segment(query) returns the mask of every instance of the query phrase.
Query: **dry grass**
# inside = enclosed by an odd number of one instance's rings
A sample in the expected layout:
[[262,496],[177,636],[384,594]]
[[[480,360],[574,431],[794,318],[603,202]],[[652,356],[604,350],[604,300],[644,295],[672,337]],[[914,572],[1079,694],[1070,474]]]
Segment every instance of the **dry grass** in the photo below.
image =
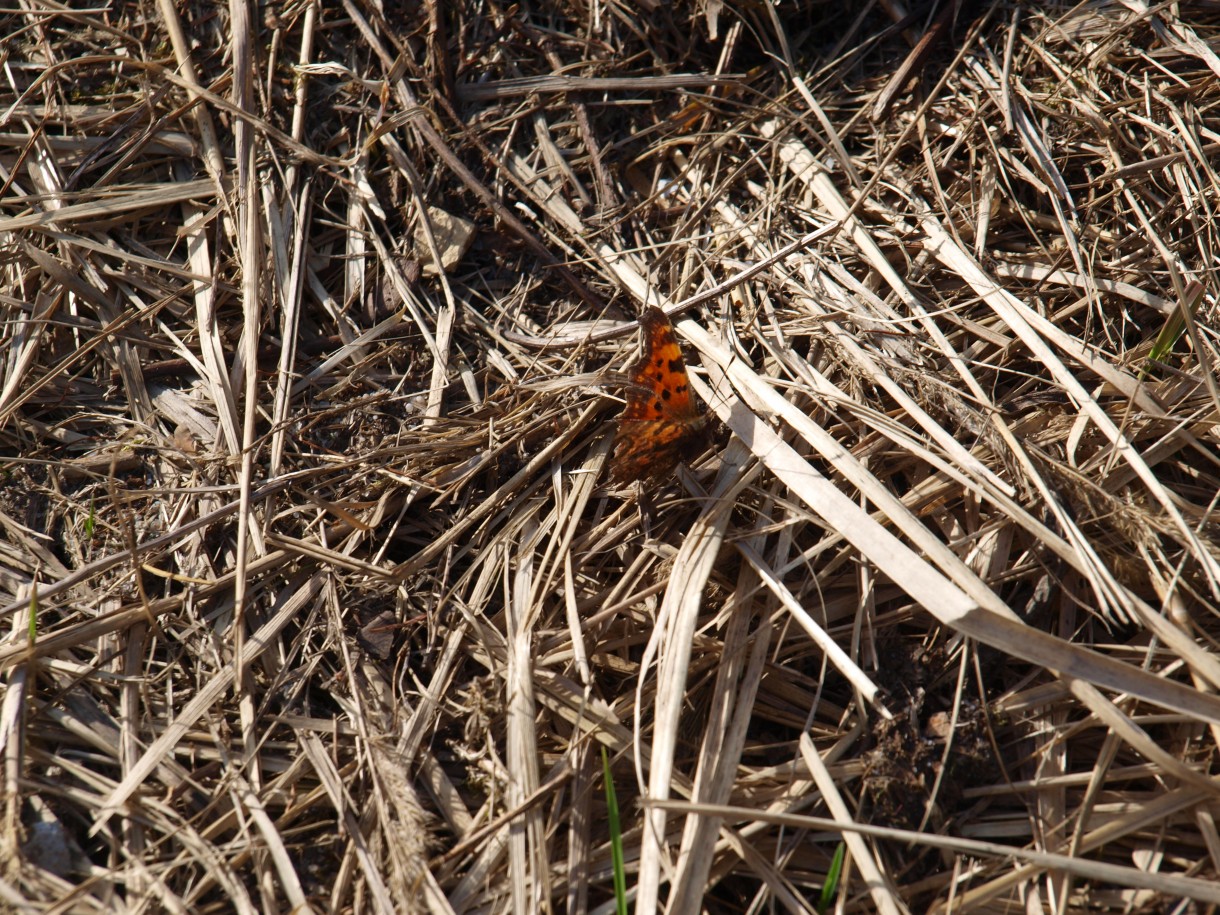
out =
[[[889,4],[557,4],[544,11],[484,4],[272,6],[179,6],[18,4],[3,15],[0,187],[0,526],[3,813],[0,908],[15,911],[609,912],[612,882],[600,750],[610,753],[636,912],[811,912],[838,843],[849,851],[837,912],[1200,912],[1220,904],[1217,758],[1220,596],[1217,304],[1220,12],[1138,0],[928,8],[902,21]],[[700,396],[718,422],[700,461],[642,490],[613,490],[603,471],[639,309],[677,303]],[[474,244],[441,276],[427,266],[449,244],[448,213],[474,222]]]

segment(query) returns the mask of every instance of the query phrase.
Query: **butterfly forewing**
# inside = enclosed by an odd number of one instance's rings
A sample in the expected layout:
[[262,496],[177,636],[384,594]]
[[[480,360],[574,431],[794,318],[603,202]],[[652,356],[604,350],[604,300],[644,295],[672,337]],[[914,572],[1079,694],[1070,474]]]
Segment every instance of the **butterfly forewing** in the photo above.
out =
[[694,403],[682,353],[671,322],[660,309],[654,307],[646,310],[640,320],[645,347],[643,356],[630,370],[631,387],[627,390],[627,403],[623,419],[693,419],[699,415]]

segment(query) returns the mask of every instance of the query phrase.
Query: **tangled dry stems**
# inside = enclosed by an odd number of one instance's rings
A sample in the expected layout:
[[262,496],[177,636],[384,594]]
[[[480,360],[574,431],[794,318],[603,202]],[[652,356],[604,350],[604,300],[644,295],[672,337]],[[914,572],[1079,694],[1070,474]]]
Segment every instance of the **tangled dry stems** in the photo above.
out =
[[[0,129],[3,344],[0,580],[5,592],[3,901],[15,910],[607,911],[613,881],[599,751],[609,754],[637,911],[811,911],[838,843],[850,852],[837,903],[844,912],[1175,911],[1219,901],[1215,779],[1218,606],[1215,215],[1220,18],[1142,2],[933,8],[927,19],[812,2],[771,8],[419,6],[268,7],[261,23],[245,9],[27,6],[5,14],[6,87]],[[679,477],[623,493],[603,482],[608,437],[640,307],[674,303],[703,398],[718,424],[703,458]],[[478,229],[462,251],[453,215]]]

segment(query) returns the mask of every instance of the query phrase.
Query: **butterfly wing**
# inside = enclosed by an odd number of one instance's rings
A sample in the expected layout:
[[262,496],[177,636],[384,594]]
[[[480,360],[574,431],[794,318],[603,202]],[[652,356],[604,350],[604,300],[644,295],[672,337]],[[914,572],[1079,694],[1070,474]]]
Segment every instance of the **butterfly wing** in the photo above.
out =
[[627,403],[619,423],[612,463],[612,476],[617,483],[624,483],[669,473],[685,455],[705,423],[693,399],[682,353],[670,319],[658,308],[650,307],[641,315],[640,322],[644,344],[643,357],[629,369],[630,384],[626,393]]
[[671,321],[659,308],[650,307],[641,315],[640,324],[645,345],[642,358],[629,369],[631,386],[627,393],[627,405],[622,418],[625,421],[640,419],[653,420],[667,418],[680,421],[697,419],[699,414],[693,399],[684,361]]
[[696,440],[696,434],[703,425],[702,420],[695,426],[660,420],[639,420],[620,423],[611,465],[612,477],[615,483],[624,485],[634,481],[660,477],[671,472],[683,458],[690,456],[690,449]]

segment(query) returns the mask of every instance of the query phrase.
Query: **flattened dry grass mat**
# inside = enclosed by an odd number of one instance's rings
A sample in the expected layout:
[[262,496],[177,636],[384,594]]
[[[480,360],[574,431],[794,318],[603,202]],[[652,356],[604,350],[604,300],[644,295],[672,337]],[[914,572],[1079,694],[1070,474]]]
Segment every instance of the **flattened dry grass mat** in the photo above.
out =
[[[62,5],[34,0],[0,12],[0,632],[0,909],[70,912],[614,912],[616,837],[628,909],[647,912],[1205,912],[1220,904],[1217,759],[1220,611],[1217,295],[1220,14],[1208,4],[1084,3],[439,4]],[[603,750],[622,828],[611,832]]]

